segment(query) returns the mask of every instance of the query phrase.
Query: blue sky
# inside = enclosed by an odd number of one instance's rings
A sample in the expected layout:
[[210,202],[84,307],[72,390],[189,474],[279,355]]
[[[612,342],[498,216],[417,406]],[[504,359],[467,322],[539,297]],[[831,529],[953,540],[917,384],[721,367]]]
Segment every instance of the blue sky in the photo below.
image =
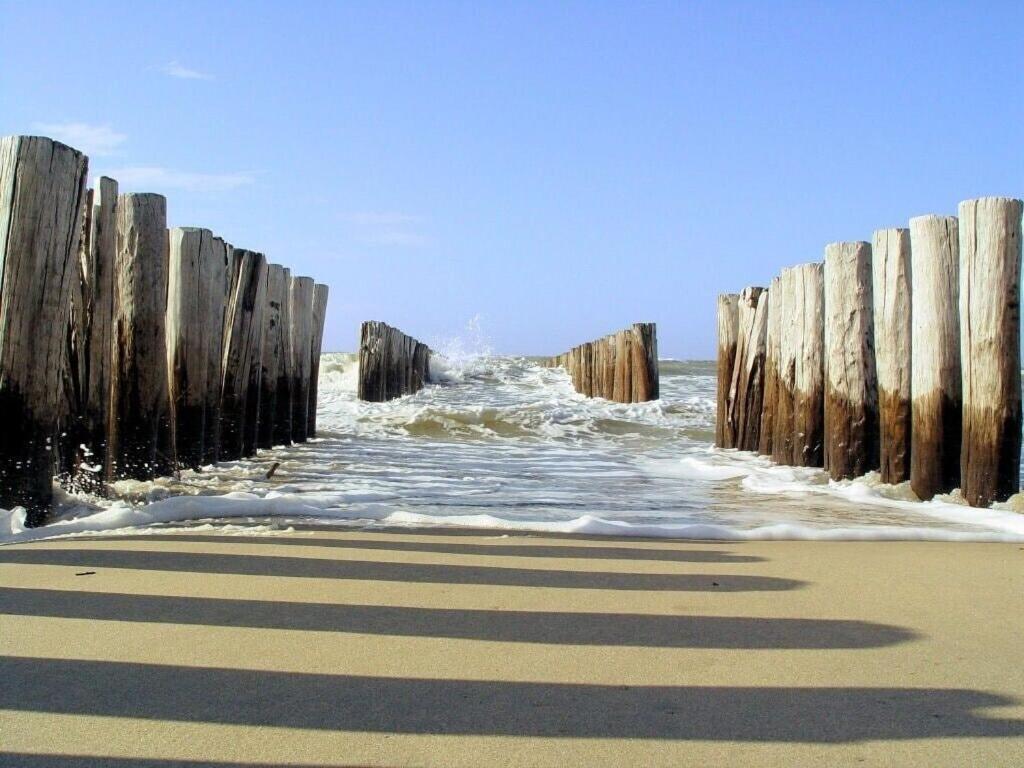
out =
[[171,225],[202,226],[332,286],[324,347],[353,350],[361,319],[383,319],[429,342],[459,334],[475,315],[496,352],[552,354],[635,321],[657,321],[661,356],[712,357],[716,293],[767,282],[782,266],[819,259],[827,241],[869,238],[874,228],[904,225],[913,214],[954,213],[958,200],[986,194],[1024,195],[1024,3],[641,3],[17,2],[0,1],[0,133],[43,133],[89,151],[92,171],[118,177],[123,191],[158,191],[168,196]]

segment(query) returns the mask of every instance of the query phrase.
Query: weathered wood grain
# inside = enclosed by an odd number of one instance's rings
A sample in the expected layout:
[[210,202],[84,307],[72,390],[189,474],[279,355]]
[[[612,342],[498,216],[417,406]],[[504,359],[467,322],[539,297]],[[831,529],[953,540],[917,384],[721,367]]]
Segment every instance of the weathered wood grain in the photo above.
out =
[[868,242],[843,242],[826,245],[824,272],[824,361],[825,383],[824,416],[824,466],[833,480],[854,478],[878,467],[878,432],[877,385],[873,339],[873,312],[871,246]]
[[430,349],[420,342],[383,322],[367,321],[362,324],[360,338],[358,395],[360,399],[373,402],[381,402],[418,392],[429,380]]
[[824,461],[824,268],[821,262],[797,265],[792,270],[794,308],[791,315],[783,320],[792,331],[794,346],[793,354],[792,443],[791,463],[796,466],[821,467]]
[[767,325],[767,293],[763,287],[752,286],[743,289],[738,297],[736,353],[729,393],[730,424],[735,430],[735,447],[741,450],[755,451],[759,444],[763,394],[765,349]]
[[576,391],[589,397],[598,397],[622,403],[644,402],[656,399],[660,396],[656,326],[652,323],[637,323],[628,328],[594,341],[581,344],[565,353],[547,359],[543,364],[548,367],[562,367],[566,369]]
[[245,399],[245,414],[243,422],[243,457],[255,456],[258,448],[259,431],[261,412],[262,351],[266,332],[265,318],[268,308],[266,296],[268,288],[268,268],[264,256],[261,278],[253,311],[251,325],[252,339]]
[[292,367],[292,421],[291,425],[293,442],[301,443],[307,440],[311,358],[314,281],[308,277],[293,277],[290,289],[291,332],[290,337]]
[[277,387],[284,354],[285,339],[282,334],[282,312],[285,306],[285,297],[289,287],[286,268],[277,264],[270,264],[268,268],[266,300],[266,310],[264,314],[264,337],[262,349],[260,380],[260,402],[258,448],[269,449],[274,445],[274,431],[277,412]]
[[924,501],[939,493],[946,493],[959,486],[962,418],[960,331],[958,311],[959,281],[959,257],[958,224],[956,218],[929,215],[910,219],[912,320],[911,397],[911,462],[910,479],[912,491]]
[[891,228],[874,231],[872,242],[873,301],[876,367],[878,382],[880,459],[880,477],[883,483],[896,484],[910,479],[912,418],[911,394],[912,340],[911,245],[909,228]]
[[316,284],[314,288],[312,323],[311,364],[309,395],[307,437],[316,437],[316,425],[319,379],[320,361],[322,350],[324,327],[329,291],[328,286],[323,284]]
[[292,441],[292,403],[293,363],[291,353],[291,287],[292,277],[290,269],[286,268],[282,271],[285,288],[280,317],[282,346],[276,387],[274,428],[273,441],[275,445],[289,445]]
[[959,310],[961,338],[963,425],[961,456],[961,491],[969,504],[979,508],[996,501],[1004,501],[1019,490],[1022,421],[1021,402],[1020,309],[1021,234],[1022,202],[1018,199],[987,197],[959,203],[959,253],[960,277]]
[[736,429],[731,420],[732,416],[730,397],[739,331],[738,320],[739,294],[719,294],[717,303],[717,397],[715,445],[720,448],[734,448],[736,444]]
[[779,349],[775,397],[772,458],[776,463],[790,465],[794,463],[794,416],[796,360],[801,344],[797,325],[793,320],[798,303],[796,292],[797,286],[796,278],[792,268],[786,268],[780,271],[778,290],[778,304],[780,315]]
[[83,154],[64,145],[42,137],[12,136],[0,138],[0,422],[0,508],[25,507],[28,526],[43,524],[52,499],[53,456],[62,401],[62,377],[66,359],[66,343],[71,293],[79,268],[77,263],[81,213],[86,190],[87,160]]
[[224,324],[230,298],[229,287],[232,267],[229,259],[228,246],[222,238],[214,236],[212,240],[212,251],[210,258],[201,262],[202,284],[202,299],[209,324],[205,331],[206,337],[207,373],[204,408],[203,464],[214,464],[219,461],[221,434],[221,406],[223,382],[224,348]]
[[779,277],[774,277],[766,293],[767,301],[764,378],[764,391],[762,401],[761,424],[757,452],[761,454],[771,456],[773,452],[774,438],[774,423],[778,383],[779,351],[779,335],[781,330],[779,300]]
[[166,200],[161,194],[120,194],[117,204],[117,248],[115,266],[116,295],[113,330],[113,351],[111,373],[111,415],[108,440],[108,478],[148,479],[171,472],[175,462],[171,434],[165,324],[168,283],[168,235],[166,225]]

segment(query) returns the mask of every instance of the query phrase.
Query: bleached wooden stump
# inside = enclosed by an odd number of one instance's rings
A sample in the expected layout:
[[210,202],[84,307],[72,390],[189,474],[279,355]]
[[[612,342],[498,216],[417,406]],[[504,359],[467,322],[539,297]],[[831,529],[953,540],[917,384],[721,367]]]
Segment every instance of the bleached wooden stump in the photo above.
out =
[[958,227],[956,218],[928,215],[910,219],[912,316],[911,397],[911,488],[923,501],[958,487],[960,482],[960,451],[962,414],[960,332],[958,311],[959,269]]
[[245,455],[245,420],[248,410],[247,401],[250,391],[252,366],[259,366],[258,348],[262,330],[256,325],[258,305],[265,297],[267,264],[262,254],[243,249],[232,249],[232,273],[235,279],[226,315],[226,333],[224,341],[224,374],[221,405],[221,429],[220,460],[236,460]]
[[316,437],[316,423],[320,362],[329,289],[327,285],[317,283],[314,288],[313,303],[311,355],[311,364],[307,429],[307,437]]
[[792,448],[791,463],[797,466],[822,467],[824,457],[824,270],[822,263],[809,263],[792,268],[794,310],[782,320],[792,331],[793,355]]
[[292,442],[302,443],[307,440],[309,396],[311,365],[312,324],[314,281],[310,277],[293,277],[290,290],[291,329],[290,340],[293,367],[292,374]]
[[961,459],[961,491],[971,506],[987,506],[994,501],[1004,501],[1019,490],[1022,418],[1021,413],[1020,306],[1021,236],[1022,201],[1017,199],[988,197],[959,203],[959,254],[960,276],[959,310],[961,337],[963,424]]
[[245,399],[245,413],[243,421],[243,443],[242,452],[245,457],[254,456],[257,452],[262,407],[261,402],[262,358],[266,328],[264,319],[268,308],[266,298],[268,287],[268,269],[265,257],[260,254],[263,261],[262,274],[253,308],[251,325],[252,343]]
[[831,243],[825,248],[824,282],[825,305],[824,346],[825,397],[824,402],[824,466],[833,480],[854,478],[878,467],[878,432],[877,387],[873,341],[871,244],[864,242]]
[[741,450],[755,451],[759,442],[764,376],[765,345],[767,326],[767,294],[764,288],[752,286],[743,289],[739,295],[737,315],[737,341],[733,374],[729,392],[730,423],[735,428],[735,447]]
[[717,308],[718,346],[717,351],[717,400],[715,445],[720,448],[734,448],[736,444],[736,429],[731,420],[732,413],[730,397],[738,337],[738,294],[719,294]]
[[911,257],[910,230],[903,228],[880,229],[873,233],[872,256],[876,364],[878,383],[880,448],[880,474],[882,482],[893,485],[910,479],[911,436],[912,425],[911,393],[912,327]]
[[264,328],[260,374],[258,449],[270,449],[274,444],[274,430],[277,411],[277,387],[284,350],[285,340],[282,335],[281,318],[288,286],[285,267],[277,264],[270,264],[268,268],[266,299],[266,307],[263,318]]
[[777,463],[791,466],[794,462],[794,423],[796,359],[802,342],[797,324],[792,321],[798,304],[796,276],[792,268],[785,268],[779,274],[778,297],[780,321],[779,349],[775,392],[772,459]]
[[281,349],[278,365],[277,383],[275,390],[275,411],[273,433],[273,444],[278,445],[289,445],[292,441],[292,384],[294,367],[291,350],[291,288],[292,278],[290,269],[284,268],[283,273],[284,290],[280,314],[281,332]]
[[117,206],[116,298],[114,315],[108,477],[112,479],[149,479],[173,471],[174,459],[171,435],[166,339],[166,306],[168,283],[168,235],[166,227],[166,200],[161,194],[131,194],[119,195]]
[[775,276],[766,292],[767,308],[764,375],[764,390],[762,401],[761,422],[757,452],[763,455],[771,456],[773,452],[774,436],[774,424],[777,394],[779,369],[780,335],[781,328],[779,302],[780,293],[779,278]]
[[0,508],[26,507],[28,526],[44,523],[51,502],[55,444],[62,396],[61,373],[64,359],[72,284],[78,273],[79,222],[86,189],[87,160],[84,155],[62,144],[41,137],[13,136],[0,138],[0,421]]
[[221,406],[224,366],[224,336],[223,327],[229,301],[229,284],[231,268],[229,261],[228,246],[222,238],[213,236],[211,258],[201,263],[203,301],[209,324],[205,331],[206,337],[207,373],[206,390],[204,396],[204,415],[203,464],[214,464],[219,460],[221,433]]

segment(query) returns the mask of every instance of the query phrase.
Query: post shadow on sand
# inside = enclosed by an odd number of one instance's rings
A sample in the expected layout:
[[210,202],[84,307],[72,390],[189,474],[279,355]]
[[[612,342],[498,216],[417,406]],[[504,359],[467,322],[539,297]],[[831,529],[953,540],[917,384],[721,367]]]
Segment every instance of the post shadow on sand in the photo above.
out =
[[493,641],[621,647],[746,649],[842,649],[883,647],[915,639],[917,634],[902,627],[851,620],[804,619],[483,610],[306,603],[190,597],[155,596],[57,590],[0,588],[0,614],[116,621],[354,633],[385,636],[428,637]]
[[[0,754],[0,768],[330,768],[324,764],[280,763],[227,762],[204,760],[188,760],[116,757],[100,757],[89,755],[51,754],[37,754],[5,752]],[[361,768],[361,766],[345,762],[336,764],[336,768]]]
[[[524,545],[496,542],[492,544],[401,540],[392,537],[387,540],[351,537],[338,539],[291,536],[258,537],[181,534],[152,534],[145,537],[147,541],[218,543],[248,543],[296,546],[433,553],[480,556],[570,558],[593,560],[611,559],[616,560],[710,563],[748,563],[763,562],[767,559],[760,556],[736,554],[721,550],[691,549],[652,549],[615,546],[592,546]],[[130,536],[109,536],[98,540],[137,540]]]
[[358,580],[412,583],[450,584],[478,584],[504,586],[585,589],[657,591],[713,591],[724,592],[779,591],[801,588],[806,584],[799,580],[750,575],[710,574],[654,574],[528,569],[450,564],[397,563],[267,555],[58,548],[26,547],[0,549],[0,563],[71,566],[90,569],[113,568],[178,572]]
[[773,742],[841,743],[869,740],[968,737],[1024,737],[1024,720],[985,716],[976,710],[1017,704],[1007,697],[969,689],[643,686],[421,679],[295,673],[98,661],[7,657],[0,661],[0,709],[170,721],[406,734],[427,734]]

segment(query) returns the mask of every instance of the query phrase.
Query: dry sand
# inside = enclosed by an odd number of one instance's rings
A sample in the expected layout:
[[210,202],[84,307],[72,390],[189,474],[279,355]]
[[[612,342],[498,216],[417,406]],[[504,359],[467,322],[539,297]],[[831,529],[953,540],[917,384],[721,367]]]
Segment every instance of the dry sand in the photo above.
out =
[[1024,761],[1024,551],[1020,545],[819,542],[701,543],[438,531],[394,532],[302,530],[278,537],[167,533],[119,539],[81,539],[0,547],[0,736],[4,766],[69,768],[214,765],[535,766],[823,765],[1022,766]]

